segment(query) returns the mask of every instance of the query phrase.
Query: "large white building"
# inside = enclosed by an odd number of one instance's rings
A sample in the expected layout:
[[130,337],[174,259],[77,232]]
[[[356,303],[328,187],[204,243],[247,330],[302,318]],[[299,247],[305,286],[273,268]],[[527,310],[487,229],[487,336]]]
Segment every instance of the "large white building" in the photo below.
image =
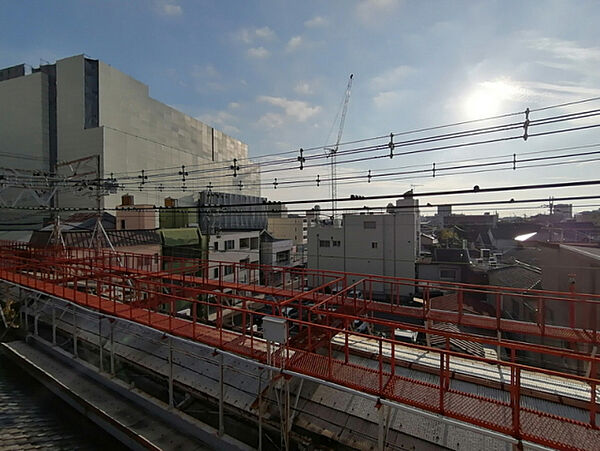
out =
[[[187,191],[202,191],[210,182],[219,191],[260,196],[258,166],[249,162],[247,145],[173,108],[150,97],[148,86],[103,62],[79,55],[59,60],[26,73],[24,64],[0,71],[0,166],[5,167],[52,172],[58,163],[89,157],[80,173],[99,170],[101,177],[108,178],[113,174],[119,184],[126,184],[126,190],[135,192],[137,203],[161,205],[166,192],[159,192],[150,175],[140,192],[138,184],[141,171],[185,166],[191,170],[223,168],[219,171],[188,176]],[[89,193],[85,196],[76,190],[62,190],[57,198],[60,207],[86,206],[95,205]],[[120,204],[120,192],[102,198],[102,207],[113,208]],[[235,158],[240,162],[237,177],[233,177],[229,168]],[[58,173],[67,174],[72,169],[58,165]],[[20,192],[16,191],[9,196],[16,196]],[[94,173],[86,177],[96,178]]]
[[[386,214],[344,214],[341,224],[331,223],[316,223],[308,229],[308,268],[407,278],[415,278],[415,261],[419,254],[419,221],[418,200],[410,198],[397,200],[396,208],[390,207]],[[373,290],[376,294],[384,294],[385,288],[374,283]],[[360,281],[360,276],[348,276],[348,284]],[[407,294],[415,291],[408,285],[402,294]]]

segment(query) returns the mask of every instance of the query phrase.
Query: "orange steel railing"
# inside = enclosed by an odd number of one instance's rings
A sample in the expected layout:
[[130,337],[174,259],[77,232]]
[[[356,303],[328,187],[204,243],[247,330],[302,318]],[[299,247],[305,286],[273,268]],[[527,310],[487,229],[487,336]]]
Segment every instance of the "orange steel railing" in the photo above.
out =
[[[90,249],[36,249],[24,244],[0,242],[0,279],[122,318],[286,369],[380,397],[450,417],[516,437],[560,449],[595,449],[600,441],[597,413],[598,363],[593,347],[597,344],[596,311],[600,302],[599,295],[529,290],[362,275],[359,282],[349,282],[357,274],[158,256]],[[270,357],[264,340],[254,326],[266,315],[282,316],[291,308],[297,313],[288,319],[291,331],[287,344],[274,347]],[[394,331],[398,328],[444,337],[443,349],[395,340]],[[499,349],[510,357],[506,360],[487,358],[452,349],[452,340],[461,340]],[[533,321],[504,318],[503,303],[509,296],[534,304]],[[455,370],[459,361],[477,368],[495,367],[510,375],[508,380],[495,383],[474,371],[469,375]],[[517,361],[522,353],[543,358],[555,358],[570,364],[561,370],[536,367]],[[438,361],[434,367],[410,363],[401,354],[406,351],[425,353]],[[544,381],[565,381],[574,386],[577,394],[570,396],[544,388]],[[422,292],[422,306],[401,304],[400,288]],[[456,378],[491,388],[486,396],[452,383]],[[435,329],[436,320],[472,328],[468,333]],[[452,309],[436,308],[435,291],[451,294]],[[364,321],[378,329],[379,336],[353,331],[356,321]],[[428,373],[433,379],[407,377],[398,370],[404,366]],[[546,313],[553,307],[568,313],[567,318],[551,318]],[[574,416],[565,416],[559,404],[568,404],[579,413]],[[526,401],[529,396],[548,400],[545,408]],[[519,325],[519,340],[508,339],[499,333],[512,333]],[[183,301],[190,309],[190,315],[182,316],[177,311]],[[553,345],[531,342],[535,338],[554,338]],[[560,343],[584,343],[586,349],[564,346]],[[375,351],[355,344],[362,341],[373,344]],[[475,312],[478,302],[485,304],[484,314]],[[540,387],[531,386],[537,377]],[[377,290],[383,294],[376,300]]]

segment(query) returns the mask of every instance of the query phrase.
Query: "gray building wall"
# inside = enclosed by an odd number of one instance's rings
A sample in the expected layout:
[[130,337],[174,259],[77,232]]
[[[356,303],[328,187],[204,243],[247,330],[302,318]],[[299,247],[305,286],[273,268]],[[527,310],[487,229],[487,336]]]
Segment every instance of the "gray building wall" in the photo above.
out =
[[[415,260],[419,252],[419,222],[417,201],[410,200],[414,209],[399,209],[390,214],[356,215],[344,215],[341,227],[328,224],[318,224],[308,228],[308,268],[315,269],[341,271],[355,273],[407,278],[415,278]],[[373,291],[383,293],[387,290],[383,284],[374,284]],[[401,290],[403,295],[414,291],[413,287],[407,286]],[[352,283],[361,280],[360,276],[350,276],[347,282]]]
[[[221,132],[150,97],[148,86],[105,63],[87,59],[82,54],[56,61],[57,157],[59,161],[69,161],[91,156],[97,157],[86,165],[85,172],[99,168],[103,177],[109,177],[112,172],[120,183],[135,182],[127,186],[126,191],[135,192],[138,203],[162,205],[162,199],[169,194],[147,187],[140,191],[135,179],[141,170],[185,166],[187,171],[212,169],[211,173],[191,173],[186,186],[190,192],[204,190],[210,181],[219,191],[260,196],[260,168],[248,159],[248,148],[246,144]],[[47,84],[43,72],[0,81],[0,148],[2,152],[18,153],[36,158],[36,160],[15,160],[0,156],[0,165],[27,168],[31,167],[49,169]],[[58,205],[73,207],[94,205],[94,198],[74,190],[64,190],[59,197]],[[103,206],[112,208],[120,204],[121,192],[103,198]],[[229,167],[235,157],[240,167],[238,177],[233,178]],[[118,179],[123,172],[130,172],[134,180]],[[90,122],[90,110],[98,112]],[[97,72],[90,73],[88,68],[97,66]],[[68,170],[64,167],[59,173],[68,174]],[[97,80],[97,89],[89,86]],[[86,63],[88,67],[86,90]],[[89,118],[86,124],[86,106]]]
[[[39,72],[0,82],[0,166],[4,167],[31,170],[49,171],[50,167],[49,153],[48,108],[48,83],[46,74]],[[41,224],[44,214],[29,211],[1,209],[0,214],[0,228],[13,228],[15,223],[36,223]],[[16,200],[23,191],[15,188],[7,188],[1,192],[2,197],[8,200]],[[19,198],[18,206],[34,206],[38,205],[27,193]]]

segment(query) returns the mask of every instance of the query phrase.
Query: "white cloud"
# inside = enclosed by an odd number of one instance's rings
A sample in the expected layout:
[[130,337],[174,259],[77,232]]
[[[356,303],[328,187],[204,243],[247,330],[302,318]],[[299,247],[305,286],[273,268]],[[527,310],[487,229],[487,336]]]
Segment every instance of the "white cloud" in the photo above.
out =
[[266,128],[274,128],[283,125],[284,121],[284,117],[280,114],[274,113],[267,113],[262,116],[258,119],[258,124]]
[[270,39],[274,37],[275,35],[274,31],[267,26],[264,27],[255,29],[255,33],[257,37],[264,39]]
[[300,47],[303,43],[303,38],[300,36],[293,36],[288,42],[286,46],[286,52],[292,52]]
[[182,15],[183,11],[180,5],[179,5],[173,0],[157,0],[156,3],[156,7],[159,13],[163,15],[170,16],[177,16]]
[[379,22],[388,15],[394,12],[401,5],[401,0],[361,0],[356,7],[356,14],[360,21],[365,24],[372,25]]
[[321,16],[315,16],[315,17],[311,19],[304,22],[305,27],[310,28],[324,27],[325,26],[329,23],[327,19]]
[[294,88],[294,91],[299,94],[306,95],[314,94],[313,93],[314,91],[311,85],[307,82],[298,82]]
[[237,109],[241,106],[240,103],[236,102],[230,102],[228,105],[229,108],[232,109]]
[[257,100],[282,108],[287,116],[295,119],[300,122],[303,122],[321,111],[321,106],[311,106],[308,102],[296,100],[291,100],[282,97],[264,96],[260,96]]
[[370,85],[373,89],[380,90],[389,90],[393,88],[398,86],[406,77],[414,71],[412,67],[404,65],[401,65],[386,71],[375,77],[370,80]]
[[258,40],[269,40],[273,39],[276,35],[272,29],[267,26],[259,28],[244,28],[240,30],[235,34],[235,38],[240,41],[246,44],[251,44]]
[[257,47],[249,48],[247,51],[247,55],[252,58],[262,59],[266,58],[270,56],[270,52],[266,49],[264,47],[260,46],[261,47]]
[[544,37],[542,38],[530,39],[528,43],[529,47],[532,49],[546,52],[559,59],[568,60],[576,62],[595,61],[600,61],[600,48],[596,47],[586,47],[579,45],[577,42]]

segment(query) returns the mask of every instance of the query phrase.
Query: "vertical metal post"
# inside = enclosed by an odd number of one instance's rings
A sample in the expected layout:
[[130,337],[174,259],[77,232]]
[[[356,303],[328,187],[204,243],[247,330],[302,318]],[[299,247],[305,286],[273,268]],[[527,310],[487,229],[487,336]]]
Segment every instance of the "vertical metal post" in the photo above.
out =
[[290,447],[289,440],[289,432],[291,428],[290,419],[290,400],[289,379],[284,376],[286,394],[285,407],[285,416],[284,425],[285,423],[284,436],[285,450],[288,451]]
[[52,345],[56,346],[56,320],[55,307],[53,303],[52,308]]
[[169,407],[172,408],[174,407],[174,403],[173,382],[173,356],[172,337],[168,336],[169,356],[169,385],[168,389],[169,393]]
[[37,336],[38,336],[38,319],[39,313],[38,315],[39,309],[38,302],[38,298],[35,299],[34,314],[34,335]]
[[[25,299],[25,324],[26,342],[28,341],[29,331],[29,317],[28,319],[29,313],[29,308],[27,299]],[[22,290],[19,286],[19,299],[22,299]]]
[[77,323],[76,310],[74,304],[72,309],[73,313],[73,350],[74,358],[78,358],[77,339]]
[[112,376],[115,376],[115,369],[114,348],[114,322],[113,320],[110,324],[110,372]]
[[378,417],[379,421],[378,428],[378,451],[384,451],[385,447],[385,439],[384,435],[385,429],[385,407],[382,403],[378,408]]
[[221,352],[219,355],[219,364],[220,376],[219,381],[220,385],[219,408],[219,426],[218,435],[223,437],[224,433],[224,374],[223,355]]
[[258,440],[258,451],[262,451],[262,381],[263,369],[259,369],[258,392],[258,433],[259,435]]
[[100,372],[104,372],[103,356],[102,329],[102,317],[103,316],[99,315],[98,339],[99,353],[99,370]]
[[379,363],[378,367],[379,373],[379,392],[380,396],[382,394],[383,386],[383,357],[382,352],[383,354],[382,345],[382,337],[379,337]]
[[520,368],[513,366],[511,369],[511,388],[512,420],[513,434],[516,438],[520,438]]
[[444,353],[440,352],[439,375],[439,405],[440,413],[444,413],[444,400],[445,384],[444,357]]

